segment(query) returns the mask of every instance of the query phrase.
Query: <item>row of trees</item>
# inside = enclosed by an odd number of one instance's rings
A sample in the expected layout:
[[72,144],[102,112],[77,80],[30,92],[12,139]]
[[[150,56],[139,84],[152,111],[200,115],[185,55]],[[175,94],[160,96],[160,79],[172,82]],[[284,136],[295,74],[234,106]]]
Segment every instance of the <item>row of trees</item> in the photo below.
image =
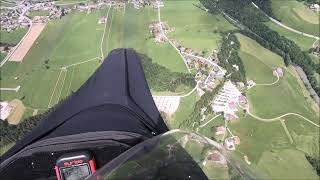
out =
[[297,44],[290,40],[280,35],[275,31],[272,30],[264,23],[268,21],[268,19],[262,12],[252,6],[251,0],[236,0],[220,1],[200,0],[204,2],[204,5],[211,4],[210,6],[205,6],[208,8],[213,7],[215,8],[209,11],[223,11],[235,19],[236,19],[249,29],[242,30],[244,34],[256,40],[262,45],[267,48],[283,57],[286,65],[294,64],[300,66],[304,71],[311,85],[318,95],[320,95],[320,89],[319,85],[316,80],[314,71],[315,72],[316,68],[315,64],[311,59],[307,52],[303,52]]
[[258,7],[264,11],[267,15],[276,19],[278,20],[280,19],[277,19],[274,15],[272,10],[271,1],[267,0],[252,0]]
[[318,176],[320,176],[320,159],[318,158],[316,158],[306,155],[306,158],[316,171]]
[[209,105],[211,101],[212,101],[214,97],[220,90],[223,87],[224,83],[225,82],[222,82],[216,86],[213,90],[212,92],[208,92],[206,93],[197,101],[195,105],[194,110],[188,117],[188,118],[179,125],[179,129],[193,130],[192,129],[192,126],[194,122],[195,124],[194,128],[195,128],[199,126],[200,125],[201,113],[201,109],[203,108],[207,108],[205,115],[206,114],[212,113],[212,110],[210,106]]
[[[230,78],[232,81],[239,82],[241,81],[245,83],[246,81],[246,72],[242,61],[238,54],[238,50],[240,49],[240,44],[237,38],[231,30],[230,32],[226,33],[222,33],[222,42],[221,47],[218,54],[219,64],[221,66],[225,69],[226,69],[228,73],[231,73]],[[234,65],[238,66],[239,70],[232,66]]]
[[0,121],[0,143],[1,145],[5,145],[10,143],[14,143],[22,138],[29,132],[39,124],[40,120],[44,118],[51,112],[53,108],[52,108],[47,111],[43,113],[32,116],[25,119],[20,123],[17,125],[11,125],[6,121]]
[[[10,143],[14,143],[19,140],[23,138],[27,133],[31,132],[34,128],[40,124],[42,120],[46,118],[49,114],[68,99],[72,97],[73,95],[72,93],[71,95],[63,99],[57,104],[46,111],[42,113],[38,114],[34,116],[28,117],[21,122],[17,125],[11,125],[6,121],[4,121],[0,120],[0,146],[5,145]],[[23,99],[24,97],[20,98]]]
[[196,83],[194,79],[194,75],[191,74],[174,72],[171,71],[165,67],[151,61],[153,60],[147,56],[143,54],[139,54],[144,71],[147,82],[150,88],[156,91],[167,91],[176,92],[177,88],[182,85],[187,86],[191,88],[195,87]]

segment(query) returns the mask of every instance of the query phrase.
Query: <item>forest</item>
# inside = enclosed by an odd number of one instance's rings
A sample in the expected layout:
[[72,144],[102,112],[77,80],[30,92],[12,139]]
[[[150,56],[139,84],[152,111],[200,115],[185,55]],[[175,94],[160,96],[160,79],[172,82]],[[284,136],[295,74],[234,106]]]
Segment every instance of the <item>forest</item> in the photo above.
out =
[[159,91],[167,91],[176,92],[178,87],[182,85],[191,88],[191,89],[195,87],[196,83],[194,79],[194,75],[189,73],[185,73],[173,72],[168,69],[165,67],[153,62],[151,58],[146,55],[142,54],[139,54],[144,71],[145,75],[148,85],[152,90]]
[[[230,75],[230,79],[235,82],[241,82],[239,81],[246,83],[246,72],[242,61],[238,54],[238,50],[240,49],[240,44],[234,33],[230,31],[230,32],[222,34],[222,43],[220,49],[218,53],[219,65],[223,67],[228,73],[232,73]],[[237,70],[233,65],[239,66]]]

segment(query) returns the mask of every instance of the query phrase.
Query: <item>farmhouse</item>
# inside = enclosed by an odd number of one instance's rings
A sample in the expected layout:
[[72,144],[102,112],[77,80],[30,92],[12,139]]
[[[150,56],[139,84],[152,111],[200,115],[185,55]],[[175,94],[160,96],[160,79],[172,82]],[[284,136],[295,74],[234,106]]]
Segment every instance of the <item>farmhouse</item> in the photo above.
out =
[[216,128],[216,132],[215,135],[224,135],[226,130],[226,128],[222,126],[220,126]]
[[311,9],[315,11],[320,11],[320,8],[319,4],[311,4],[310,6],[310,10]]
[[235,150],[235,146],[233,137],[228,137],[230,138],[226,138],[224,143],[225,147],[229,150]]
[[283,77],[283,75],[284,75],[281,67],[276,67],[278,68],[274,68],[273,73],[274,76]]

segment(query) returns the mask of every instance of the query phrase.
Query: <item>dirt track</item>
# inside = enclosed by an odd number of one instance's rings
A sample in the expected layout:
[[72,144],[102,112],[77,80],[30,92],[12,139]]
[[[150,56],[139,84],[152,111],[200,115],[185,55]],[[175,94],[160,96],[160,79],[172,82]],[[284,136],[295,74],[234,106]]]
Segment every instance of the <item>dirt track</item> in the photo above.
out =
[[46,24],[45,24],[35,23],[37,24],[33,24],[29,33],[21,43],[19,46],[13,53],[9,60],[9,61],[13,61],[20,62],[22,61],[24,57],[32,46],[33,44],[41,33],[44,28]]

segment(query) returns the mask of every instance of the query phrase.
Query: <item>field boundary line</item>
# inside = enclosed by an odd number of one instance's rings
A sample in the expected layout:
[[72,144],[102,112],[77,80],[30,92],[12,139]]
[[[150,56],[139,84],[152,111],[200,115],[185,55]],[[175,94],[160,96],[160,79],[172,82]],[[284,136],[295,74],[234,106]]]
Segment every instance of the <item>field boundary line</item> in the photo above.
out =
[[63,80],[61,89],[56,103],[58,103],[60,99],[63,89],[66,77],[67,75],[67,71],[69,70],[63,70],[61,71],[65,71],[65,75]]
[[107,12],[107,15],[104,29],[103,34],[101,40],[100,47],[101,59],[105,58],[104,57],[104,56],[103,52],[102,47],[104,40],[105,33],[108,21],[109,17],[108,18],[109,14],[109,13],[111,6],[109,6],[109,8]]
[[220,115],[221,114],[217,115],[210,119],[210,120],[199,126],[199,128],[201,128],[205,126],[209,123],[215,119],[220,116]]
[[57,80],[55,86],[51,95],[50,100],[48,106],[49,109],[51,106],[50,107],[52,99],[56,89],[58,83],[62,72],[63,70],[60,71],[60,72]]
[[109,39],[110,33],[113,21],[114,9],[113,7],[111,18],[111,22],[109,28],[108,34],[107,37],[107,41],[106,50],[108,53],[108,49]]
[[281,119],[279,120],[281,124],[284,129],[285,132],[289,139],[291,144],[293,144],[293,142],[294,142],[292,137],[288,129],[287,128],[284,120]]
[[100,57],[96,57],[92,58],[88,60],[83,61],[76,63],[65,66],[59,69],[66,69],[70,67],[79,65],[85,63],[92,61],[93,61],[99,58]]
[[71,78],[67,92],[67,97],[69,95],[70,89],[72,84],[74,72],[75,66],[73,66],[71,77]]

